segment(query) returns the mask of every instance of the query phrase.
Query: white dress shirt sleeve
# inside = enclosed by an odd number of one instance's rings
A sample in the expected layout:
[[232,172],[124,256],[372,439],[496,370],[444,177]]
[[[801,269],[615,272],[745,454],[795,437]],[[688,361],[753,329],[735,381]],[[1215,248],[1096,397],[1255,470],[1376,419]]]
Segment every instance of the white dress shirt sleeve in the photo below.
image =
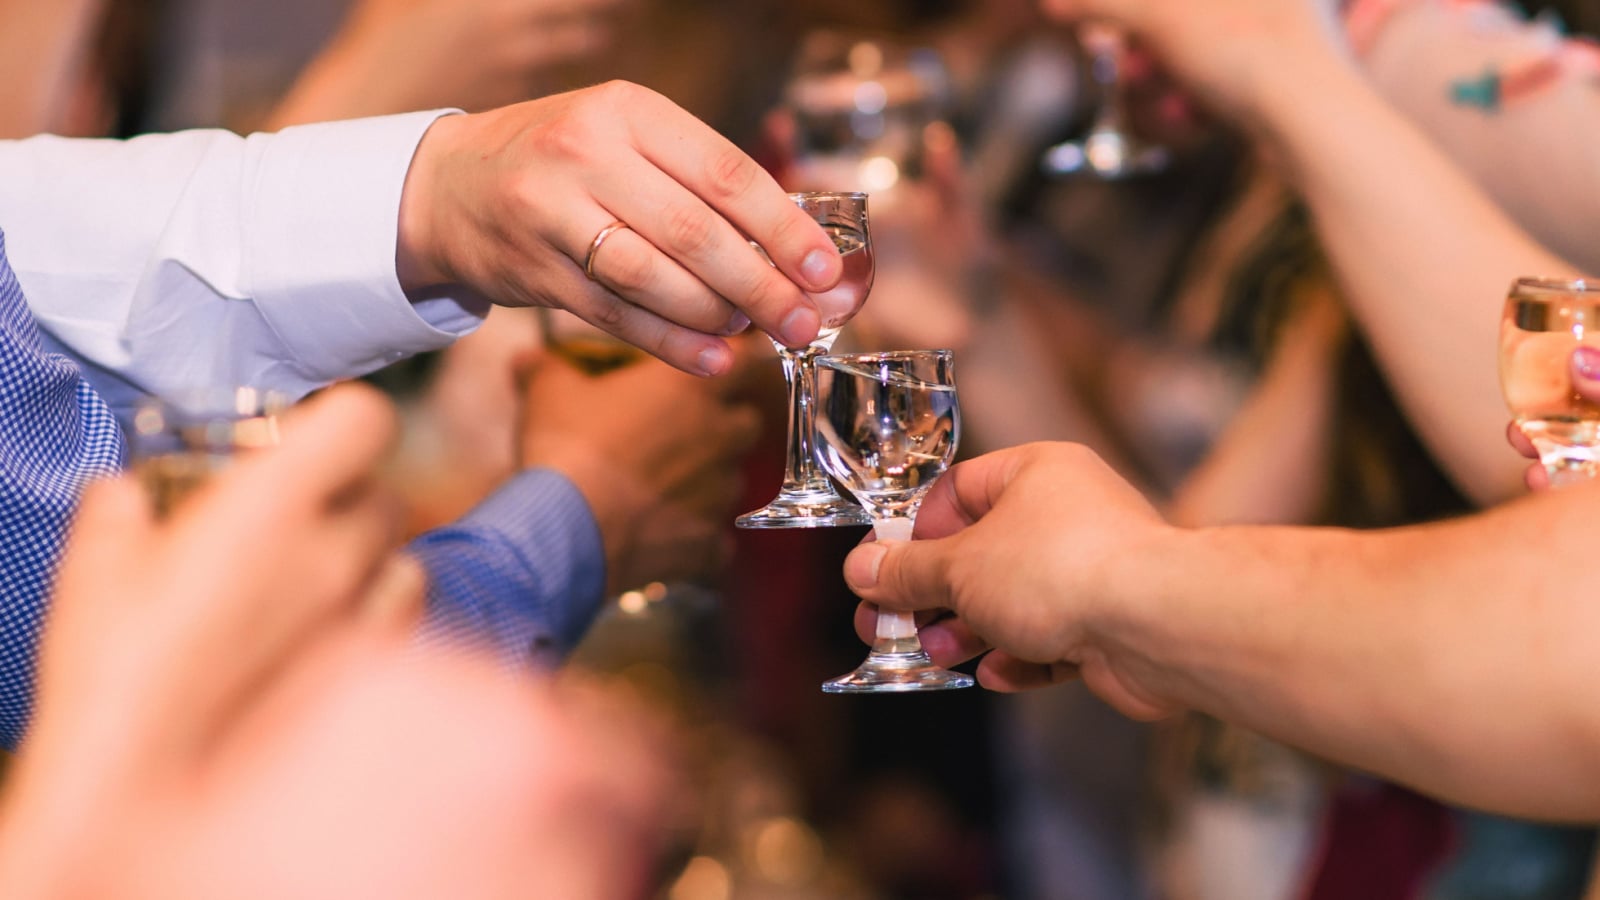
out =
[[485,308],[479,302],[438,297],[412,304],[396,278],[396,235],[401,192],[416,145],[441,111],[304,126],[244,138],[224,131],[193,131],[116,141],[41,137],[0,143],[0,228],[4,228],[15,269],[37,320],[75,353],[146,391],[166,393],[197,386],[234,382],[299,393],[382,367],[406,355],[444,346],[478,326]]

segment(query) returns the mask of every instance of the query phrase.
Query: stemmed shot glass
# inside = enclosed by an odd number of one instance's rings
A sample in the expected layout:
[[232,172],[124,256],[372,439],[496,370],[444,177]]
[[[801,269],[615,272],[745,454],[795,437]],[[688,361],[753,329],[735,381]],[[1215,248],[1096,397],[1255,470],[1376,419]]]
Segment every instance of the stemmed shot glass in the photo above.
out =
[[837,286],[828,292],[812,295],[821,316],[821,331],[807,347],[791,348],[774,339],[788,384],[789,404],[784,481],[776,498],[762,508],[738,517],[736,525],[742,528],[794,528],[865,525],[872,521],[860,507],[842,498],[814,462],[816,358],[830,350],[844,324],[859,311],[872,286],[875,271],[865,193],[854,192],[808,192],[789,195],[804,210],[830,235],[843,260],[843,274]]
[[[922,499],[955,456],[961,423],[950,350],[920,350],[831,356],[819,359],[818,388],[821,412],[817,420],[820,464],[854,494],[871,516],[875,533],[881,539],[909,540]],[[831,693],[904,692],[972,687],[972,677],[936,666],[920,644],[913,614],[879,611],[876,639],[867,659],[853,672],[823,683],[822,690]]]
[[1517,426],[1535,447],[1553,487],[1578,483],[1600,475],[1600,407],[1581,397],[1572,386],[1569,367],[1572,353],[1579,345],[1600,348],[1600,283],[1524,278],[1514,281],[1508,293],[1500,329],[1499,364],[1502,389]]
[[1095,118],[1083,138],[1051,146],[1045,153],[1041,164],[1047,173],[1057,175],[1083,173],[1108,180],[1158,172],[1166,168],[1169,158],[1168,150],[1162,146],[1145,143],[1128,128],[1124,88],[1121,78],[1126,42],[1124,35],[1114,26],[1095,21],[1079,25],[1077,32],[1079,43],[1090,56],[1090,74],[1101,94]]
[[150,496],[158,516],[165,516],[226,466],[240,452],[276,445],[280,441],[279,419],[292,403],[285,394],[246,386],[185,391],[169,398],[147,398],[136,406],[127,428],[133,471]]

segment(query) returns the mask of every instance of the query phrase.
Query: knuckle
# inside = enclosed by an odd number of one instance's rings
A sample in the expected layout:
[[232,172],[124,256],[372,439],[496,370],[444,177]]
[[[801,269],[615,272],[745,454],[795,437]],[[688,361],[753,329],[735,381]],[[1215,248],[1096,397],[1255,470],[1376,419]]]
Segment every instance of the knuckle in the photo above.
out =
[[591,155],[596,145],[596,139],[588,117],[577,110],[568,114],[557,117],[536,132],[535,137],[544,155],[572,161],[586,161]]
[[724,202],[738,199],[749,191],[758,176],[758,168],[752,159],[735,147],[728,147],[714,155],[710,161],[707,173],[708,192],[714,202]]
[[650,252],[644,251],[630,243],[614,249],[612,259],[604,268],[604,277],[614,290],[627,293],[636,293],[645,291],[654,283],[655,259]]
[[666,224],[668,240],[677,251],[691,255],[698,255],[709,249],[715,237],[715,226],[710,212],[702,209],[688,208],[680,208],[670,212]]
[[742,304],[737,304],[746,309],[765,311],[774,314],[799,300],[798,290],[788,280],[771,269],[766,269],[747,291]]
[[629,318],[627,305],[624,301],[614,298],[607,298],[598,304],[592,311],[594,323],[607,331],[614,332],[626,325]]
[[590,89],[591,94],[607,105],[618,106],[624,106],[637,102],[646,91],[638,85],[622,79],[611,79],[597,85]]

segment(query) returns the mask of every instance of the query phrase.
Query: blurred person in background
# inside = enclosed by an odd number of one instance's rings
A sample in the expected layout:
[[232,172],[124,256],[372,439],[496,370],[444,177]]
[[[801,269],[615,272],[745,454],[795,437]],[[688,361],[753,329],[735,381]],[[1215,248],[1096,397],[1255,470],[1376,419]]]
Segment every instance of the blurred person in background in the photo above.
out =
[[370,391],[341,386],[287,416],[281,446],[252,452],[159,522],[143,489],[130,478],[108,479],[89,488],[56,588],[40,659],[40,712],[0,796],[0,881],[8,897],[414,897],[633,896],[648,888],[669,805],[670,752],[648,718],[616,696],[507,673],[489,661],[436,647],[419,652],[410,639],[424,584],[416,562],[392,554],[394,522],[374,472],[393,431],[393,417]]

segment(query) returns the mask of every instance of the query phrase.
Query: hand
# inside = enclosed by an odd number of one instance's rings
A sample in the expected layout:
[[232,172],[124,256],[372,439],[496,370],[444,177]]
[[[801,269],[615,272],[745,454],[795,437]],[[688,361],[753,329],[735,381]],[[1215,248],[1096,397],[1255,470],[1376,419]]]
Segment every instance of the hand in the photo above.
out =
[[1256,93],[1266,79],[1283,79],[1296,70],[1296,63],[1314,57],[1347,56],[1335,0],[1212,0],[1203,4],[1178,0],[1040,0],[1046,14],[1068,23],[1088,19],[1109,21],[1137,35],[1186,86],[1216,108],[1248,123],[1254,119]]
[[[866,542],[851,553],[845,564],[846,581],[869,605],[928,614],[919,635],[937,664],[951,665],[987,652],[976,673],[983,686],[1002,691],[1024,690],[1082,676],[1091,689],[1131,717],[1156,718],[1176,710],[1174,705],[1140,684],[1122,658],[1108,628],[1122,611],[1129,574],[1160,537],[1172,532],[1152,506],[1087,448],[1069,444],[1031,444],[986,455],[951,468],[932,488],[918,515],[914,542]],[[869,643],[875,631],[875,608],[864,603],[856,618],[857,632]]]
[[[449,283],[465,285],[500,304],[562,307],[688,372],[719,375],[733,364],[725,336],[741,331],[749,321],[793,347],[814,339],[820,322],[814,303],[797,284],[819,293],[835,285],[843,265],[830,240],[755,162],[710,128],[653,91],[620,81],[475,115],[445,117],[433,125],[417,149],[402,196],[397,264],[403,286],[414,291]],[[582,271],[592,239],[615,220],[630,226],[609,236],[595,256],[595,282]],[[764,248],[773,266],[748,245],[751,240]]]
[[643,749],[658,737],[635,732],[635,712],[593,695],[509,680],[489,661],[409,650],[404,618],[372,611],[416,608],[422,590],[418,567],[386,556],[392,514],[372,490],[371,472],[393,428],[388,412],[369,392],[337,387],[293,418],[282,446],[241,460],[164,522],[154,522],[148,501],[129,478],[98,485],[87,495],[62,567],[41,654],[37,716],[8,782],[0,819],[0,878],[5,896],[134,898],[333,896],[415,897],[624,896],[636,891],[663,788],[663,767]]
[[524,467],[545,466],[564,472],[584,495],[600,527],[607,558],[609,589],[626,589],[647,583],[708,576],[721,568],[732,550],[727,530],[739,492],[739,457],[755,442],[759,419],[753,407],[739,399],[739,392],[758,361],[771,362],[770,349],[745,338],[737,342],[734,372],[722,378],[701,381],[646,359],[602,376],[587,376],[550,353],[536,359],[527,370],[519,458]]
[[268,120],[268,131],[300,123],[446,107],[480,110],[517,102],[535,94],[538,75],[553,66],[586,58],[604,49],[612,41],[616,14],[627,0],[364,0],[354,7],[327,49],[309,67]]
[[[1572,352],[1569,363],[1571,387],[1582,397],[1592,403],[1600,403],[1600,350],[1582,345]],[[1513,420],[1507,424],[1507,441],[1522,455],[1536,461],[1539,457],[1538,451]],[[1529,489],[1536,491],[1550,487],[1548,474],[1542,464],[1536,463],[1527,468],[1524,478]]]

